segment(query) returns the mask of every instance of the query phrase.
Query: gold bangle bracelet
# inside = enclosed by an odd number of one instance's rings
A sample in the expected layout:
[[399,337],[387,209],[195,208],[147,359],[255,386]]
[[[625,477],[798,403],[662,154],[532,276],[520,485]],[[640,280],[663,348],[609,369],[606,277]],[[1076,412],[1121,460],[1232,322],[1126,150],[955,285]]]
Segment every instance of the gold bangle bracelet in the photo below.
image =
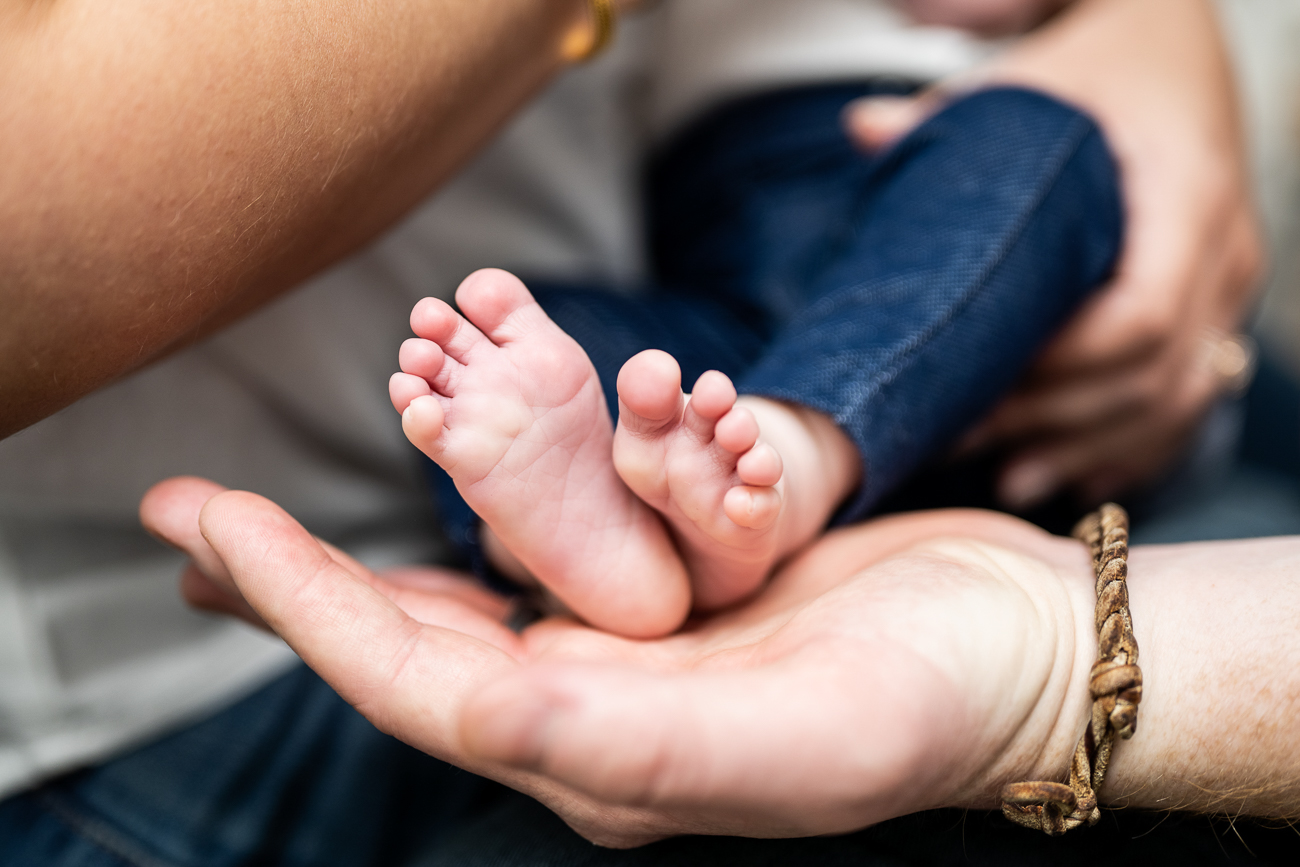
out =
[[589,12],[587,22],[572,29],[566,34],[562,43],[562,55],[566,61],[577,63],[590,61],[604,51],[613,40],[615,30],[616,18],[613,0],[587,0]]

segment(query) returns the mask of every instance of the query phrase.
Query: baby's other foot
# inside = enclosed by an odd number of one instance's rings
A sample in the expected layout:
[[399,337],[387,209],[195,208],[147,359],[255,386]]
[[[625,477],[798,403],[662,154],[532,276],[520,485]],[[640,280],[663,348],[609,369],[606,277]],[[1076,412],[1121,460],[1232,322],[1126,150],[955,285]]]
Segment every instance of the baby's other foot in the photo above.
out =
[[678,364],[669,354],[650,349],[629,360],[619,374],[620,416],[614,442],[614,462],[620,476],[637,495],[664,515],[673,530],[692,579],[696,608],[709,609],[725,607],[755,592],[779,558],[791,550],[786,527],[782,458],[772,446],[760,440],[759,424],[750,408],[738,404],[736,391],[729,378],[714,370],[701,375],[690,395],[682,394]]
[[512,554],[567,606],[597,627],[638,638],[669,633],[682,623],[690,604],[688,576],[661,521],[618,477],[611,460],[613,430],[597,375],[583,349],[548,318],[519,279],[501,270],[482,270],[465,279],[455,296],[464,318],[443,301],[426,297],[412,311],[411,324],[418,338],[405,341],[399,354],[402,372],[392,376],[390,393],[408,439],[450,474],[462,496]]

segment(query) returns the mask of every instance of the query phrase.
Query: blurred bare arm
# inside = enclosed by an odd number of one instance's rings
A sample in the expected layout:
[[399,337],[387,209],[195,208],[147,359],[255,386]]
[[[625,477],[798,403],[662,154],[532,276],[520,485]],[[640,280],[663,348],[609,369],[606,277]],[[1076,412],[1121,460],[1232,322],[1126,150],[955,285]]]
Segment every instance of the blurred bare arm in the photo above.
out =
[[95,2],[87,0],[0,0],[0,262],[0,437],[12,433],[173,348],[225,324],[355,249],[403,215],[479,147],[495,128],[561,66],[562,36],[585,15],[583,0],[393,0],[381,4],[341,0],[222,0]]

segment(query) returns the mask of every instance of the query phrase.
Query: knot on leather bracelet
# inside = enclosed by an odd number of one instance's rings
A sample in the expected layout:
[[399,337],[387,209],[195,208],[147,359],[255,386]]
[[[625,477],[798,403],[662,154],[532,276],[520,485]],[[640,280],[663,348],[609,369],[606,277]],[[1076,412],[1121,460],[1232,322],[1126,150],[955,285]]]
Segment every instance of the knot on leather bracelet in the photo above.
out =
[[1086,821],[1091,823],[1093,814],[1099,814],[1094,794],[1087,792],[1080,801],[1080,795],[1066,784],[1043,781],[1008,784],[1002,792],[1004,814],[1019,824],[1039,829],[1050,835],[1060,835]]
[[1067,783],[1035,781],[1006,784],[1001,793],[1003,814],[1013,822],[1057,836],[1082,824],[1094,824],[1101,818],[1096,793],[1102,784],[1116,738],[1128,739],[1135,733],[1142,690],[1142,672],[1137,664],[1138,648],[1133,634],[1127,587],[1128,516],[1121,507],[1110,502],[1080,521],[1073,533],[1090,548],[1096,580],[1095,624],[1098,635],[1098,661],[1093,665],[1089,679],[1089,691],[1093,701],[1090,720],[1073,753]]

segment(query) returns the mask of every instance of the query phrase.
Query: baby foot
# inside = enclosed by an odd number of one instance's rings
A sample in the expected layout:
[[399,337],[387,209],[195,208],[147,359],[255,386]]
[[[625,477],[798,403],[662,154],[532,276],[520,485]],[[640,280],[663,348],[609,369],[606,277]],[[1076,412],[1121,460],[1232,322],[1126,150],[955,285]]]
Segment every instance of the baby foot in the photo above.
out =
[[737,405],[736,390],[727,376],[714,370],[701,375],[689,397],[681,392],[679,367],[671,355],[650,349],[628,360],[619,375],[620,416],[614,443],[614,463],[620,476],[634,492],[668,519],[692,579],[696,607],[707,609],[725,607],[757,590],[779,557],[788,552],[782,533],[784,504],[781,457],[773,447],[759,440],[759,425],[750,409]]
[[462,496],[501,541],[537,579],[580,616],[597,627],[635,637],[659,636],[679,627],[690,605],[688,577],[661,520],[620,481],[611,461],[613,429],[597,374],[582,348],[548,318],[518,278],[500,270],[482,270],[468,277],[455,295],[466,320],[441,300],[425,298],[412,311],[411,324],[418,338],[405,341],[400,352],[401,372],[391,378],[390,393],[408,439],[450,474]]

